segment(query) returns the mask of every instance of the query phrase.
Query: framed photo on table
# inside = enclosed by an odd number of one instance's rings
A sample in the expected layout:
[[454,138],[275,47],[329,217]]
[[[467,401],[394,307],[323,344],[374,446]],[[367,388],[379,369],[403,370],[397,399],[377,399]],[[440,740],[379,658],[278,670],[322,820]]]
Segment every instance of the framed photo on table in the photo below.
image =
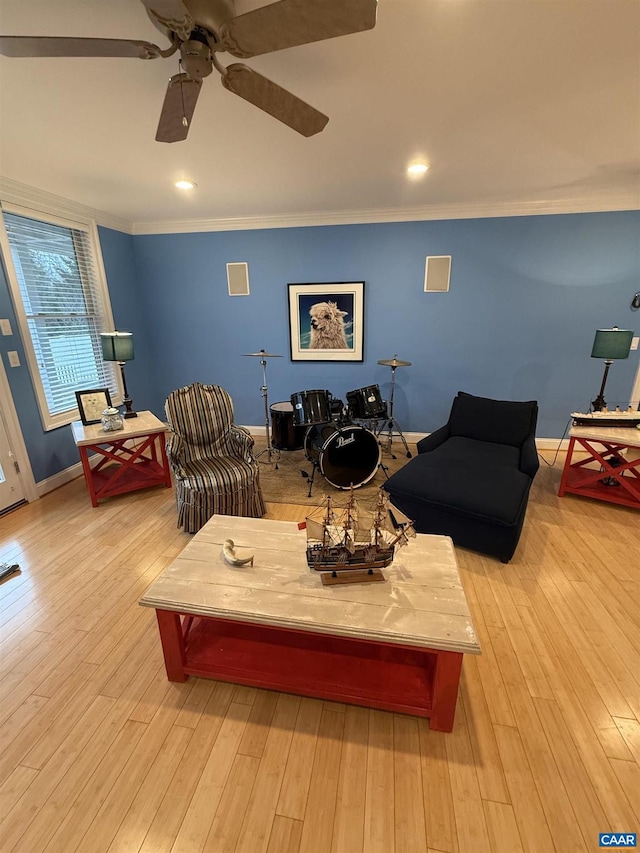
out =
[[289,283],[288,288],[291,361],[363,361],[364,301],[364,281],[354,282],[307,283]]
[[106,408],[111,407],[111,400],[108,388],[101,388],[97,389],[92,389],[76,391],[77,405],[83,425],[88,425],[101,422],[102,413]]

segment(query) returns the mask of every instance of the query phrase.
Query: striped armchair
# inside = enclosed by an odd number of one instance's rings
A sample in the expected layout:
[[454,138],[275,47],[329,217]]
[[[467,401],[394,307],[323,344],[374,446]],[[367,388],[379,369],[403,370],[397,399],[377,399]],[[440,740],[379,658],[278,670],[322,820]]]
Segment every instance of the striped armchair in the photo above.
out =
[[261,517],[266,511],[260,487],[258,464],[252,454],[254,440],[247,430],[233,424],[233,405],[229,394],[220,386],[195,383],[170,393],[165,403],[165,413],[171,429],[167,443],[167,453],[175,476],[178,525],[191,534],[198,531],[213,514],[221,514],[254,517]]

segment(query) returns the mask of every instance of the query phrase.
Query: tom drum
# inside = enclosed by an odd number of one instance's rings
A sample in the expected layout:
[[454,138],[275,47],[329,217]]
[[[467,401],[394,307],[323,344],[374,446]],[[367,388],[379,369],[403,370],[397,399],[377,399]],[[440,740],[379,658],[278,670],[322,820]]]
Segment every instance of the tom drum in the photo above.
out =
[[386,403],[382,400],[378,384],[350,391],[346,393],[348,413],[351,418],[357,420],[382,419],[387,417],[387,410]]
[[282,451],[295,451],[303,448],[306,429],[304,426],[297,426],[294,421],[294,412],[292,404],[288,401],[276,402],[270,406],[272,428],[271,441],[273,447]]
[[331,397],[329,401],[329,405],[331,416],[331,420],[335,422],[340,422],[344,419],[345,409],[344,404],[342,400],[338,398]]
[[307,459],[318,466],[321,473],[329,483],[339,489],[357,488],[364,485],[372,479],[380,463],[381,451],[377,440],[373,433],[361,426],[355,425],[345,425],[337,428],[334,424],[312,425],[306,433],[304,445]]
[[291,402],[293,409],[295,424],[303,426],[308,426],[317,424],[328,423],[331,419],[330,404],[330,393],[326,390],[308,390],[297,392],[291,395]]

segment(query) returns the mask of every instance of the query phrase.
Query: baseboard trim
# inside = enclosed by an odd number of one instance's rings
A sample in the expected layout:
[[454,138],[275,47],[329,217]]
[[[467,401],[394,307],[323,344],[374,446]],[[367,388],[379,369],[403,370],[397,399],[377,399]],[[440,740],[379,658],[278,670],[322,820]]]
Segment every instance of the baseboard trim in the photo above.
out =
[[[36,483],[36,487],[39,498],[50,492],[55,490],[77,478],[83,476],[82,462],[79,462],[50,477]],[[97,455],[88,458],[90,462],[99,459]]]
[[[536,438],[536,447],[540,450],[564,450],[568,449],[569,440],[565,438],[561,439],[553,438]],[[403,432],[404,436],[408,444],[415,444],[423,438],[425,438],[430,433],[418,432]],[[248,430],[251,435],[264,437],[266,433],[265,426],[256,426],[246,425],[244,428]],[[393,436],[399,440],[399,434],[394,432]]]
[[[36,483],[37,494],[39,498],[52,491],[83,475],[82,464],[79,462],[50,477]],[[536,438],[536,445],[539,450],[552,451],[557,452],[567,450],[569,439]],[[428,433],[406,432],[404,436],[408,444],[415,444],[420,440],[428,435]],[[245,428],[254,436],[263,438],[266,434],[265,426],[258,426],[246,425]],[[98,459],[97,455],[89,458],[90,463]],[[400,440],[399,434],[394,433],[394,439]]]
[[[266,433],[266,429],[265,426],[257,426],[245,425],[244,428],[248,430],[252,436],[261,437],[265,437]],[[428,435],[427,433],[419,433],[405,432],[404,436],[407,442],[413,444]],[[394,437],[399,437],[399,433],[394,433]],[[387,431],[385,431],[384,435],[388,435]]]

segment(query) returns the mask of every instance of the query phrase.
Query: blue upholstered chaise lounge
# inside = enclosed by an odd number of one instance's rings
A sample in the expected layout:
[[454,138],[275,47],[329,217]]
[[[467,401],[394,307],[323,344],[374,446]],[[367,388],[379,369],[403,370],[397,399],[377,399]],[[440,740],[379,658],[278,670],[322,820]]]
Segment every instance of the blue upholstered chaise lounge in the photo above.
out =
[[395,505],[413,519],[418,532],[450,535],[455,544],[496,557],[506,563],[513,556],[522,531],[531,484],[539,466],[535,440],[538,407],[536,401],[522,402],[494,400],[459,392],[454,400],[447,424],[418,442],[418,454],[384,484]]

